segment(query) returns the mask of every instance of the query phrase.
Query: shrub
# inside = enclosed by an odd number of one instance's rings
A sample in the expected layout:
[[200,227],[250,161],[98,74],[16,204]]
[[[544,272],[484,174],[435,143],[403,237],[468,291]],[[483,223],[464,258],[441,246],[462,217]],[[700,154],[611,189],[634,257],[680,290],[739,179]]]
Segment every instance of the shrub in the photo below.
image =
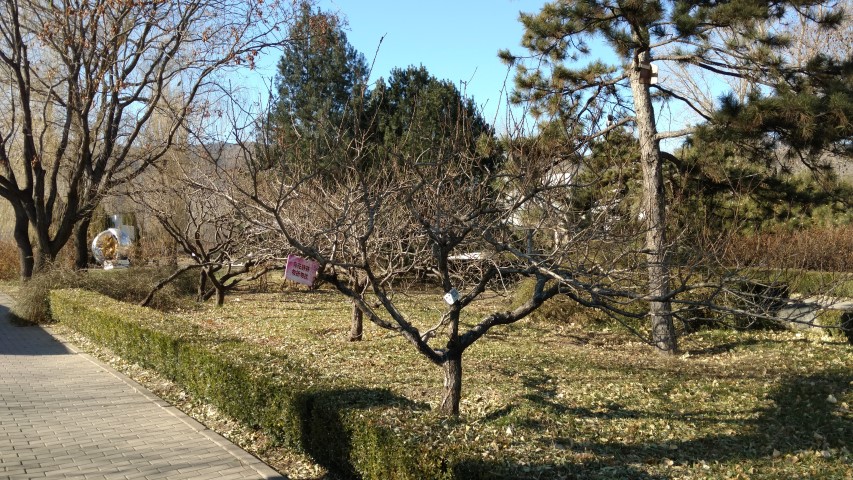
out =
[[853,345],[853,311],[847,311],[840,314],[837,322],[840,330],[845,337],[850,345]]
[[[168,314],[111,300],[95,293],[78,290],[54,290],[50,295],[51,309],[56,320],[86,336],[96,343],[109,348],[125,359],[156,371],[165,377],[182,385],[196,396],[206,399],[226,413],[254,427],[261,428],[278,441],[293,446],[299,446],[299,420],[305,413],[293,411],[301,406],[296,399],[309,390],[311,379],[315,376],[308,367],[286,356],[254,350],[242,342],[203,334],[196,328],[189,328]],[[273,364],[280,368],[266,372],[264,367]]]
[[744,235],[733,240],[726,254],[726,263],[735,266],[745,266],[781,269],[797,269],[842,272],[853,272],[853,225],[774,232],[765,232],[753,235]]
[[[676,319],[681,321],[682,328],[687,331],[696,331],[704,327],[716,328],[757,329],[780,329],[780,324],[774,321],[746,315],[733,315],[726,313],[727,309],[755,312],[764,315],[774,315],[784,304],[780,298],[787,297],[787,285],[777,282],[765,283],[743,279],[732,286],[738,293],[715,296],[711,302],[719,308],[701,306],[715,290],[711,289],[696,289],[680,295],[673,304],[673,312]],[[625,316],[617,318],[595,309],[584,306],[566,296],[556,296],[549,300],[529,316],[532,322],[567,323],[571,322],[590,327],[605,325],[612,326],[618,324],[638,332],[645,332],[648,328],[646,319]],[[518,306],[531,297],[535,283],[534,279],[524,279],[516,285],[512,299],[512,309]],[[618,307],[626,312],[642,313],[646,307],[641,301],[626,302]]]
[[[561,323],[576,322],[584,324],[591,322],[600,323],[606,320],[605,315],[593,309],[580,304],[566,296],[558,295],[548,300],[528,317],[530,321],[537,322],[554,322]],[[536,279],[526,278],[517,283],[513,292],[511,308],[515,308],[521,305],[532,297]]]
[[19,278],[19,270],[20,266],[19,253],[16,244],[12,241],[8,239],[0,240],[0,280],[15,280]]
[[[115,299],[132,303],[140,303],[158,282],[172,273],[174,267],[133,267],[128,269],[102,270],[90,270],[80,287],[95,291]],[[191,298],[195,297],[198,284],[198,271],[191,270],[184,273],[157,292],[149,306],[159,310],[167,311],[186,306]]]
[[50,292],[55,289],[75,287],[80,285],[82,274],[69,270],[49,267],[28,280],[17,296],[11,310],[12,315],[17,321],[36,324],[51,322],[52,318],[50,310],[49,297]]
[[[169,275],[169,267],[153,268],[143,267],[105,271],[101,270],[93,270],[82,272],[54,266],[50,266],[32,277],[21,290],[12,309],[12,313],[17,320],[29,323],[47,323],[53,321],[48,298],[51,290],[71,288],[81,288],[98,292],[112,298],[126,302],[137,303],[143,299],[158,280]],[[185,306],[196,293],[197,277],[192,272],[188,272],[171,283],[157,294],[150,306],[154,308],[166,311]]]

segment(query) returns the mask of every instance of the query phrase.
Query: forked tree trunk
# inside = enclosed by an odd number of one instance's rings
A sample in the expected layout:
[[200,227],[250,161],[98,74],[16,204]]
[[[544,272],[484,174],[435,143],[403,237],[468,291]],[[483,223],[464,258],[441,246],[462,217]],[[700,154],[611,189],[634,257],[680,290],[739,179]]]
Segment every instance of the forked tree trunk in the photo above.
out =
[[461,399],[462,379],[462,353],[450,352],[446,361],[442,366],[444,371],[444,388],[440,411],[444,414],[450,416],[458,416],[460,412],[459,408]]
[[648,266],[648,295],[654,299],[649,302],[649,311],[653,344],[657,350],[663,353],[676,353],[677,343],[671,312],[671,302],[667,297],[670,292],[670,271],[666,233],[666,202],[663,178],[662,165],[653,109],[648,85],[641,79],[641,66],[649,65],[648,52],[641,52],[637,58],[638,68],[632,69],[630,80],[633,96],[640,147],[643,178],[643,211],[646,228],[646,240],[645,244]]
[[226,293],[226,289],[223,285],[215,284],[214,283],[214,287],[216,292],[216,307],[223,307]]
[[33,254],[34,259],[33,264],[33,274],[37,274],[46,270],[49,266],[53,265],[56,259],[56,255],[51,253],[47,248],[41,245],[34,247]]
[[[205,284],[199,286],[205,289],[202,294],[200,289],[200,302],[205,302],[209,299],[215,296],[216,307],[222,307],[224,304],[224,300],[229,288],[225,283],[216,278],[216,270],[208,270],[202,278]],[[210,283],[211,287],[210,289],[206,289],[206,282]]]

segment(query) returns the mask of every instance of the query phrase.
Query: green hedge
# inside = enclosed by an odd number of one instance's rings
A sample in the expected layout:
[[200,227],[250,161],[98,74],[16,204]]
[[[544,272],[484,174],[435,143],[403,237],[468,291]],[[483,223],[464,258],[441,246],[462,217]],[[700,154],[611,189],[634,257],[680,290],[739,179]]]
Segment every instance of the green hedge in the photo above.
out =
[[[184,322],[176,316],[116,301],[96,293],[80,290],[54,290],[49,297],[54,319],[113,351],[125,359],[156,371],[245,424],[261,429],[279,444],[308,453],[327,468],[345,477],[371,479],[437,479],[472,478],[464,452],[465,445],[443,443],[437,417],[428,413],[412,415],[408,412],[425,409],[384,389],[369,389],[351,385],[335,385],[322,380],[320,375],[298,359],[232,338],[224,338]],[[404,415],[382,415],[395,408],[404,409]],[[400,418],[410,418],[413,425],[400,425]]]

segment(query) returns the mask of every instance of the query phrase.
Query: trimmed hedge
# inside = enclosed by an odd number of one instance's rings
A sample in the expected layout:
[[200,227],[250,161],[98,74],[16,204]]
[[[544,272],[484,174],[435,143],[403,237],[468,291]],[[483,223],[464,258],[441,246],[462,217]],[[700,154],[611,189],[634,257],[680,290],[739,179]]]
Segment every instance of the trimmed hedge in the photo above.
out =
[[179,320],[164,313],[116,301],[96,293],[80,290],[53,290],[50,295],[51,309],[54,319],[86,336],[96,343],[106,346],[125,359],[156,371],[163,376],[181,385],[193,394],[208,401],[227,414],[253,427],[260,428],[282,444],[298,447],[300,439],[296,433],[304,410],[296,399],[311,389],[304,379],[312,376],[309,369],[304,365],[283,355],[277,355],[276,364],[285,367],[279,372],[265,371],[264,367],[270,363],[271,353],[255,351],[240,341],[203,334],[198,328],[181,327]]
[[[53,290],[49,297],[54,319],[113,351],[125,359],[156,371],[241,422],[263,431],[279,444],[307,453],[329,469],[345,477],[371,479],[438,479],[471,478],[470,460],[464,453],[465,446],[442,441],[440,418],[427,414],[410,415],[421,407],[385,389],[368,389],[350,385],[335,385],[321,379],[320,374],[296,358],[233,338],[223,338],[164,313],[120,302],[96,293],[82,290]],[[382,415],[395,408],[405,409],[405,415]],[[400,417],[411,418],[411,425],[400,424]]]

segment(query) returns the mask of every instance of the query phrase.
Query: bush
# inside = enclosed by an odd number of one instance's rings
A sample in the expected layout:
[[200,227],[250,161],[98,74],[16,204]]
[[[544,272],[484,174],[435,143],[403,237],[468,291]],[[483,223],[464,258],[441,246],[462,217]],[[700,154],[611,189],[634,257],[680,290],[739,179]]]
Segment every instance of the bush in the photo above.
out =
[[[89,270],[84,282],[80,287],[95,291],[117,300],[133,303],[139,303],[145,298],[153,287],[162,279],[167,277],[174,271],[174,267],[134,267],[126,269],[102,270]],[[191,270],[184,273],[157,292],[149,306],[158,310],[167,311],[186,306],[189,300],[195,297],[198,285],[198,270]]]
[[58,268],[48,268],[29,279],[16,297],[10,312],[16,320],[27,323],[39,324],[51,322],[52,318],[50,310],[49,295],[52,290],[79,286],[82,282],[80,273]]
[[853,225],[762,233],[742,236],[733,240],[727,252],[725,260],[729,265],[784,269],[797,269],[842,272],[853,272]]
[[847,342],[851,345],[853,345],[853,312],[847,311],[840,315],[839,322],[840,329],[841,331],[847,339]]
[[12,241],[8,239],[0,240],[0,280],[15,280],[19,278],[20,259],[18,250],[16,244]]
[[[716,328],[757,329],[780,329],[780,323],[771,320],[745,315],[730,315],[724,311],[729,309],[753,312],[764,315],[774,315],[785,303],[780,299],[788,297],[786,285],[778,283],[765,283],[742,279],[734,287],[740,293],[715,296],[711,302],[720,308],[696,306],[708,300],[708,296],[714,293],[714,289],[696,289],[680,295],[673,305],[673,314],[683,325],[684,330],[690,332],[697,331],[703,327]],[[620,325],[639,332],[648,330],[647,320],[643,318],[627,317],[614,318],[601,311],[581,305],[567,296],[555,296],[530,315],[529,319],[534,322],[559,323],[577,323],[588,327]],[[531,297],[535,283],[535,279],[524,279],[516,285],[512,299],[511,309],[517,307]],[[625,302],[620,308],[628,312],[641,313],[647,306],[641,301]]]
[[[284,355],[254,350],[242,342],[201,334],[197,328],[189,328],[167,314],[105,298],[97,293],[71,289],[53,291],[50,295],[51,309],[56,320],[86,336],[96,343],[107,347],[125,359],[156,371],[236,418],[251,426],[260,428],[282,443],[297,447],[299,443],[299,420],[305,413],[293,410],[301,408],[298,398],[309,391],[311,381],[315,376],[308,367]],[[265,371],[265,367],[273,364],[281,367],[273,371]]]
[[[28,323],[50,323],[52,319],[48,297],[51,291],[56,289],[79,288],[95,291],[117,300],[134,303],[142,301],[151,289],[160,279],[169,275],[170,271],[167,267],[155,268],[142,267],[107,271],[101,270],[92,270],[85,272],[56,267],[49,267],[28,280],[17,297],[11,311],[16,320]],[[187,305],[196,292],[197,276],[192,272],[187,272],[157,293],[150,307],[166,311]]]
[[[548,300],[528,317],[531,322],[560,323],[575,323],[588,326],[601,326],[607,324],[615,324],[616,320],[599,310],[582,305],[569,297],[564,295],[558,295]],[[517,283],[513,292],[511,308],[516,308],[531,298],[535,285],[535,278],[525,278]],[[631,319],[626,321],[634,327],[637,320]]]

